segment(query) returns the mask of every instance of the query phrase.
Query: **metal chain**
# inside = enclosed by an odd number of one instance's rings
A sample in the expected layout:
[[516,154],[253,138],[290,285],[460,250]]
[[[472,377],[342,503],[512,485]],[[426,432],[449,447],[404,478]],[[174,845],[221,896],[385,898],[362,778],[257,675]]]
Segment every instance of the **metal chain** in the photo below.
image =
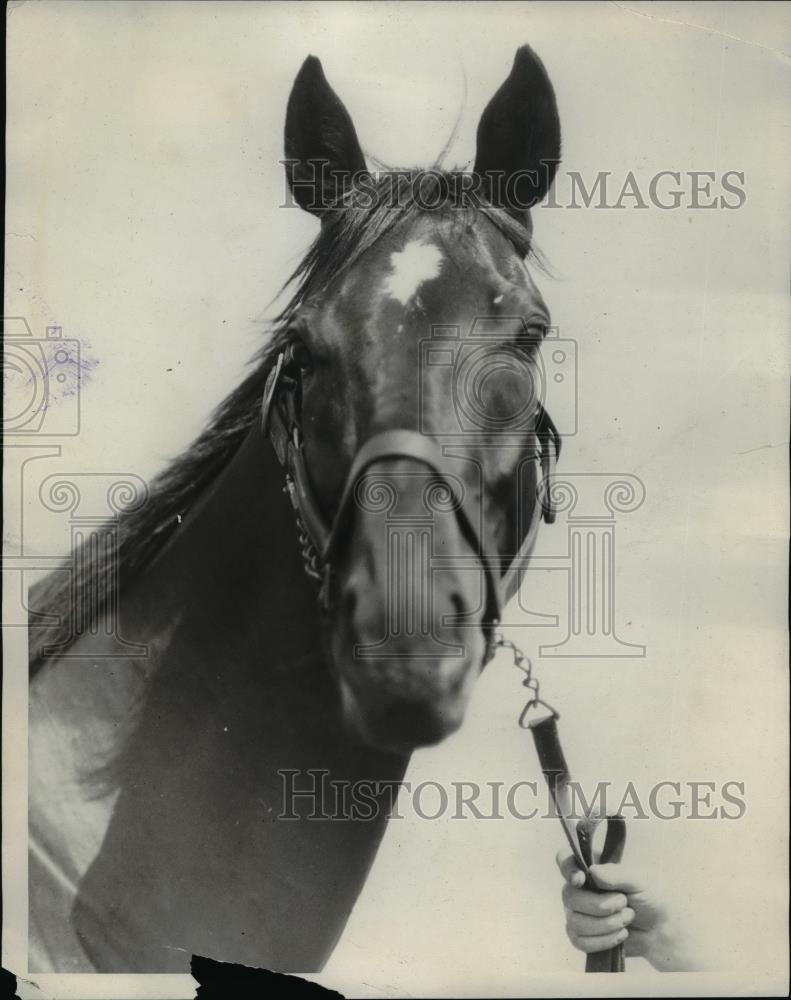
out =
[[320,555],[316,549],[308,533],[295,501],[295,488],[293,480],[289,474],[286,474],[286,484],[282,491],[289,495],[294,509],[301,555],[305,572],[309,577],[318,581],[322,580],[320,565]]
[[308,535],[301,517],[297,513],[296,522],[298,530],[298,536],[303,562],[303,566],[305,571],[308,576],[318,581],[322,581],[322,577],[319,567],[319,555]]
[[519,725],[523,728],[528,728],[527,715],[537,706],[542,706],[550,711],[554,716],[559,717],[559,713],[550,705],[540,697],[540,686],[537,677],[533,676],[533,664],[529,657],[512,641],[507,638],[499,631],[495,636],[495,648],[503,648],[511,651],[513,658],[513,665],[525,675],[522,681],[522,686],[528,689],[531,694],[519,717]]

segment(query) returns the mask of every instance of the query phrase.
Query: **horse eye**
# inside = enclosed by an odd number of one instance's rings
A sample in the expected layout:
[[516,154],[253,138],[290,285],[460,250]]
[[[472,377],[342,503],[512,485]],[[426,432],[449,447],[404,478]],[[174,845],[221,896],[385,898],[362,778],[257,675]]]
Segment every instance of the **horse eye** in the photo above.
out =
[[313,366],[312,356],[308,347],[301,339],[295,337],[289,342],[287,354],[287,363],[292,366],[304,371],[310,371]]

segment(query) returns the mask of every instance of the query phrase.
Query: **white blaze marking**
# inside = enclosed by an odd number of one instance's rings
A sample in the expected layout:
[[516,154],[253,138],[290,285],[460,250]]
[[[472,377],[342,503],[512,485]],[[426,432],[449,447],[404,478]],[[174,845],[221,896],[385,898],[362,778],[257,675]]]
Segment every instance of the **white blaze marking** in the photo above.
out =
[[442,261],[442,254],[436,246],[430,243],[410,242],[402,251],[391,253],[392,271],[385,280],[384,289],[387,294],[405,305],[425,281],[435,278],[441,269]]

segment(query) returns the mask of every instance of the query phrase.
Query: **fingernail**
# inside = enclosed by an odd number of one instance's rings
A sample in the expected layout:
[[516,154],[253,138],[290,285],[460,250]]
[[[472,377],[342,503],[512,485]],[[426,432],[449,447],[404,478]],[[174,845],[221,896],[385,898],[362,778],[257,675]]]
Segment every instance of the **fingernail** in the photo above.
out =
[[625,940],[628,936],[628,930],[624,927],[617,935],[615,940],[618,944]]

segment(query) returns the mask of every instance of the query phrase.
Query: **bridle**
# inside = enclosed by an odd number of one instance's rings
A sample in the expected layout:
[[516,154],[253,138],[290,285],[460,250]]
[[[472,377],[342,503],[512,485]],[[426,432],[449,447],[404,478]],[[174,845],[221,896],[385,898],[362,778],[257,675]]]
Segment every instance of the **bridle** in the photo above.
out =
[[[271,442],[286,479],[285,489],[295,510],[305,572],[319,584],[319,606],[325,617],[332,609],[335,601],[334,564],[344,529],[352,515],[355,490],[360,478],[372,464],[386,458],[407,458],[421,463],[435,475],[451,498],[461,532],[481,563],[486,583],[486,603],[482,624],[486,645],[484,663],[494,656],[496,642],[494,631],[500,620],[502,606],[518,587],[518,575],[533,544],[537,522],[534,516],[515,555],[502,575],[497,571],[497,563],[483,544],[474,513],[470,509],[440,445],[430,436],[409,429],[393,429],[376,434],[367,440],[354,457],[332,522],[328,523],[317,500],[306,462],[300,410],[301,380],[288,372],[285,350],[280,352],[267,378],[261,408],[261,431]],[[555,518],[550,486],[561,445],[560,433],[544,408],[538,403],[534,434],[539,444],[543,478],[539,497],[544,520],[551,524]]]

